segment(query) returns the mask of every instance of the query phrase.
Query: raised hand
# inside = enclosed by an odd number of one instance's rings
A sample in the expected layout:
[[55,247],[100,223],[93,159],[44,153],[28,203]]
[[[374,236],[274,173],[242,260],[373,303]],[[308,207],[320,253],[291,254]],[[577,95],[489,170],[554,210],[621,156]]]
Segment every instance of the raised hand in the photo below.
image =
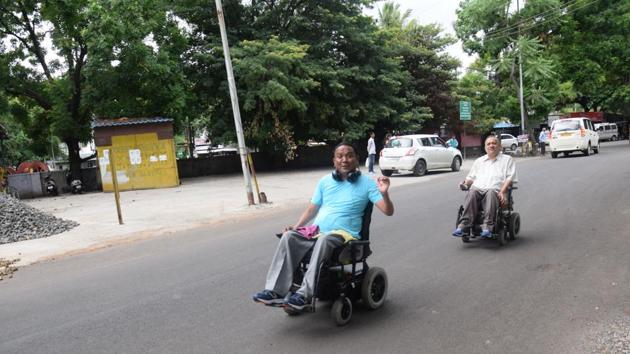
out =
[[389,178],[384,176],[379,176],[376,181],[378,188],[381,193],[383,193],[387,192],[390,186],[390,180]]

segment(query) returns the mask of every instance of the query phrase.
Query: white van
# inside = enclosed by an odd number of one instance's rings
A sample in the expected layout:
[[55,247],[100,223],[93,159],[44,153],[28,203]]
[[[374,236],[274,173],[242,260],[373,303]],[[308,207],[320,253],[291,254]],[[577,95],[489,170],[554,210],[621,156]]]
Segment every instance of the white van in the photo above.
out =
[[574,118],[564,118],[554,121],[551,126],[551,138],[549,144],[552,158],[556,158],[561,151],[567,157],[571,152],[578,151],[587,156],[591,154],[591,150],[594,154],[599,152],[599,137],[591,120],[585,117],[576,117]]
[[597,132],[599,136],[600,140],[606,140],[617,141],[619,137],[618,126],[614,123],[598,123],[594,125]]

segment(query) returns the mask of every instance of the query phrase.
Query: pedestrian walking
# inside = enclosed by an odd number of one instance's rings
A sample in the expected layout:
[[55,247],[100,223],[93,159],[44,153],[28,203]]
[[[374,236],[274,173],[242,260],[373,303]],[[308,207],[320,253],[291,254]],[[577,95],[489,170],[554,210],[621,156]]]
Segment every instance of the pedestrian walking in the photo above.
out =
[[541,155],[544,156],[546,152],[546,144],[548,140],[548,133],[546,128],[542,128],[542,130],[540,133],[538,138],[539,142],[539,146]]
[[367,146],[368,156],[369,161],[368,164],[368,172],[371,174],[375,173],[374,172],[374,166],[376,154],[376,149],[374,140],[375,134],[374,132],[370,132],[370,133]]

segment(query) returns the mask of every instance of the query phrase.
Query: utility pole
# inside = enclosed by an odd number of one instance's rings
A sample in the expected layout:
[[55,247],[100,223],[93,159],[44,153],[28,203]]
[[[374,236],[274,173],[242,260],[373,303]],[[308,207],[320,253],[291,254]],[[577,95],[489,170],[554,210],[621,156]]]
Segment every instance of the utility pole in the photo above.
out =
[[239,106],[236,87],[233,72],[227,36],[226,32],[225,23],[221,0],[215,0],[221,35],[228,81],[230,95],[237,135],[239,150],[245,186],[249,205],[255,205],[251,181],[248,167],[247,156],[248,152],[246,147],[243,133]]
[[[52,131],[52,127],[50,127],[49,130],[50,140],[51,146],[51,150],[52,160],[55,161],[54,148],[53,138]],[[54,162],[54,163],[56,167],[56,162]]]
[[[523,96],[523,86],[522,63],[522,55],[520,45],[518,46],[519,74],[519,101],[520,105],[521,123],[521,134],[525,134],[525,114]],[[517,6],[517,14],[521,13],[520,12],[520,7],[519,0],[516,0]],[[521,39],[521,35],[520,31],[521,25],[519,22],[518,26],[519,40]]]

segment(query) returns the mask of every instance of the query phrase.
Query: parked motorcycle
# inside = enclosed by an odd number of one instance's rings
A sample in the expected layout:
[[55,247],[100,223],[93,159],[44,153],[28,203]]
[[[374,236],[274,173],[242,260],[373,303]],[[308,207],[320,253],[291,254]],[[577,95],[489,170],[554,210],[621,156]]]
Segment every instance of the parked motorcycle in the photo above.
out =
[[68,185],[70,188],[71,193],[76,194],[81,194],[83,189],[81,180],[79,179],[72,179],[72,177],[71,173],[68,173],[66,177],[66,181]]
[[72,180],[70,185],[71,191],[74,194],[81,194],[82,192],[82,183],[80,180],[76,179],[74,180]]
[[50,175],[49,175],[44,178],[46,191],[49,195],[53,196],[57,196],[58,194],[58,189],[54,180]]

